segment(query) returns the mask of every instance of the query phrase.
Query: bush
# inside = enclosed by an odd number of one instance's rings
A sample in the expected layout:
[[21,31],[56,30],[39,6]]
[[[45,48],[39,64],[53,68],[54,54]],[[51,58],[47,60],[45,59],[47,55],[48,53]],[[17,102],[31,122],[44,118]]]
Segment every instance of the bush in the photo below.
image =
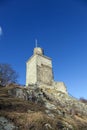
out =
[[87,99],[81,98],[80,97],[80,101],[86,104],[87,104]]
[[0,64],[0,85],[3,85],[4,86],[9,83],[16,83],[17,81],[18,75],[14,69],[13,71],[13,67],[12,69],[11,65],[7,64]]

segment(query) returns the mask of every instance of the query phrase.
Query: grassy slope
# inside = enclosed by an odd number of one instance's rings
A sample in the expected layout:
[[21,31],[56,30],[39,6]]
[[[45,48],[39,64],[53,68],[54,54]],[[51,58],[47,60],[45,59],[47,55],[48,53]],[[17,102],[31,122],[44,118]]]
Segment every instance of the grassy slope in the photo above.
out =
[[[87,125],[87,121],[86,117],[80,117],[76,115],[73,117],[67,116],[69,117],[62,117],[58,115],[55,116],[55,118],[50,118],[45,112],[45,107],[38,104],[36,104],[32,102],[28,101],[24,101],[24,100],[12,97],[11,98],[8,94],[8,90],[13,88],[13,86],[9,86],[11,87],[0,87],[0,116],[2,116],[6,117],[12,121],[13,122],[14,122],[17,127],[18,125],[18,129],[21,130],[59,130],[59,129],[61,130],[66,127],[65,126],[69,127],[69,130],[70,130],[70,127],[73,126],[73,130],[87,130],[86,123]],[[51,125],[46,125],[46,124],[50,124]]]

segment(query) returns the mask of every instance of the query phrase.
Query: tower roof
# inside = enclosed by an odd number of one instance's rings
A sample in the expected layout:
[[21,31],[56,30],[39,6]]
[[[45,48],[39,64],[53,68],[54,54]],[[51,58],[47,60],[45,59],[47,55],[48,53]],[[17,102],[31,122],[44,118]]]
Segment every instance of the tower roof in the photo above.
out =
[[34,56],[36,54],[40,55],[44,55],[44,52],[42,48],[38,47],[37,47],[35,48],[34,49]]

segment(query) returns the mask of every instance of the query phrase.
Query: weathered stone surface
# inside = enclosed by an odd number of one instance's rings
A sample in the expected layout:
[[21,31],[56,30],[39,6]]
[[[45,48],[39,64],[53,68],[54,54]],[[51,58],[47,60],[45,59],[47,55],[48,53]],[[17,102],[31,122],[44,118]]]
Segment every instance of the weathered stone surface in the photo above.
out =
[[[62,116],[68,115],[68,114],[72,116],[76,114],[81,115],[87,115],[87,105],[81,102],[75,98],[70,96],[69,95],[58,91],[59,90],[54,89],[54,87],[48,88],[50,87],[45,86],[45,83],[43,87],[43,85],[39,87],[36,85],[35,87],[35,85],[31,87],[31,86],[27,88],[17,88],[13,87],[15,88],[9,90],[8,93],[9,95],[13,96],[27,100],[28,100],[32,101],[36,103],[40,103],[40,104],[45,106],[46,109],[55,111],[57,115],[58,114]],[[59,105],[62,109],[63,107],[63,110],[60,110],[59,107]]]
[[18,129],[14,124],[4,117],[0,117],[0,130],[14,130],[14,129],[18,130]]
[[51,59],[47,57],[39,55],[33,55],[30,59],[26,64],[27,69],[26,70],[26,86],[28,86],[28,84],[34,84],[38,82],[47,83],[47,84],[51,84],[53,79],[52,66]]
[[39,47],[37,48],[38,47],[34,48],[34,55],[37,54],[39,55],[43,55],[44,53],[42,48]]
[[[51,58],[45,56],[42,49],[38,47],[37,47],[35,48],[34,49],[34,53],[32,57],[29,57],[31,58],[27,61],[26,66],[26,86],[28,87],[33,84],[33,85],[38,84],[43,84],[43,85],[45,84],[44,88],[45,87],[50,87],[48,88],[54,87],[54,89],[57,89],[55,90],[60,91],[64,93],[67,93],[66,87],[63,82],[55,82],[54,79],[52,66],[52,62]],[[41,85],[38,85],[39,88]]]
[[62,92],[66,94],[68,94],[65,84],[62,82],[55,82],[54,80],[53,84],[54,88],[58,91]]
[[18,88],[14,87],[13,89],[8,90],[8,94],[11,96],[12,96],[23,99],[27,100],[28,97],[27,92],[22,89],[23,88]]
[[53,129],[51,125],[47,123],[47,124],[44,125],[46,130],[48,130],[51,129],[49,130]]
[[46,102],[45,105],[45,107],[51,110],[56,110],[57,109],[55,105],[48,102]]
[[50,85],[52,85],[53,76],[52,73],[52,68],[48,66],[42,64],[41,66],[37,66],[38,75],[37,76],[38,81],[44,84],[44,83]]
[[34,55],[34,56],[30,58],[30,59],[26,64],[26,86],[28,86],[30,84],[35,84],[37,81],[37,70],[36,66],[37,62],[36,59],[37,61],[37,55]]

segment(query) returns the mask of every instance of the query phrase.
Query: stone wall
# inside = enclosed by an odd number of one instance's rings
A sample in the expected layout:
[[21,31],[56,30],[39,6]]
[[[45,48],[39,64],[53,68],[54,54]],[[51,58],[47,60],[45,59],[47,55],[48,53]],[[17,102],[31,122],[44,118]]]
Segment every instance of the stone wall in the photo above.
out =
[[35,84],[37,81],[37,74],[36,63],[36,59],[37,55],[34,56],[30,58],[30,59],[26,64],[26,86],[28,86],[30,84]]
[[40,65],[42,66],[37,66],[37,73],[38,71],[37,77],[38,81],[46,84],[51,85],[52,83],[53,78],[52,73],[52,68],[49,67],[45,65]]
[[47,57],[41,56],[38,55],[37,60],[37,81],[50,85],[52,84],[53,79],[52,66],[51,59]]
[[54,88],[58,91],[62,92],[66,94],[68,94],[65,84],[62,82],[55,82],[54,80],[53,84]]
[[37,65],[41,66],[42,64],[48,66],[52,68],[52,62],[50,58],[45,56],[37,55]]
[[52,67],[52,63],[50,58],[44,56],[38,55],[36,55],[38,54],[34,55],[30,58],[26,64],[26,86],[28,86],[30,84],[37,84],[35,83],[39,82],[45,83],[51,85],[52,83],[53,78]]
[[63,82],[55,82],[54,79],[52,66],[52,62],[51,58],[48,57],[44,55],[43,50],[40,48],[35,48],[34,51],[34,53],[32,57],[27,61],[26,66],[26,86],[28,86],[36,84],[42,84],[46,86],[47,86],[48,84],[49,88],[53,86],[54,89],[58,91],[60,91],[66,94],[67,94],[66,86],[65,86]]

